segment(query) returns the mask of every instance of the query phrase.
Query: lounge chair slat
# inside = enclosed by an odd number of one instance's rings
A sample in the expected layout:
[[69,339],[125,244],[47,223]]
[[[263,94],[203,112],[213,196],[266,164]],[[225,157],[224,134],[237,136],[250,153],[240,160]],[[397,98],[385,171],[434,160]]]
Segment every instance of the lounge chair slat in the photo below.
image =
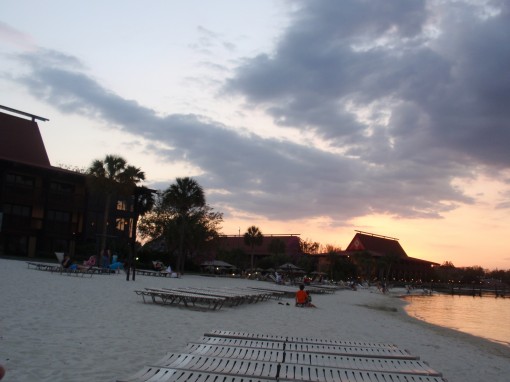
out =
[[305,365],[309,366],[326,367],[372,371],[384,371],[398,373],[416,374],[436,376],[441,376],[441,374],[433,369],[426,363],[419,360],[395,359],[368,357],[347,356],[309,353],[287,352],[285,354],[285,363],[290,364]]
[[445,382],[447,381],[439,376],[433,376],[413,374],[394,373],[344,369],[329,368],[298,365],[283,365],[280,370],[278,381],[304,381],[327,382],[350,382],[354,381],[373,382]]
[[126,379],[117,380],[117,382],[179,382],[183,381],[192,382],[262,382],[275,381],[275,378],[263,378],[237,375],[233,374],[226,374],[188,370],[178,370],[169,368],[157,367],[153,367],[147,366],[140,372]]

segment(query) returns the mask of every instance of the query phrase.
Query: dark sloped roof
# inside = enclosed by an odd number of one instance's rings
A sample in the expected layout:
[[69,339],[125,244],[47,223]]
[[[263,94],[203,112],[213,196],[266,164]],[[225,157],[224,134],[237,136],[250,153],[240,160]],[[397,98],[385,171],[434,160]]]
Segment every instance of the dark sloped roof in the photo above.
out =
[[354,237],[349,245],[346,249],[346,251],[357,251],[355,252],[364,251],[375,252],[384,255],[394,255],[400,257],[408,257],[406,253],[400,244],[396,239],[375,235],[361,233],[357,233]]
[[[253,251],[254,255],[265,255],[270,254],[270,245],[273,240],[278,239],[282,241],[285,245],[285,250],[286,254],[296,254],[299,250],[299,244],[300,240],[298,236],[290,235],[264,235],[261,246],[253,246]],[[244,243],[244,236],[233,236],[226,235],[220,236],[217,240],[221,249],[226,250],[231,250],[240,249],[247,253],[251,253],[252,248]]]
[[34,165],[42,167],[51,167],[49,159],[39,129],[38,124],[34,121],[18,117],[8,114],[0,112],[0,159],[2,159]]

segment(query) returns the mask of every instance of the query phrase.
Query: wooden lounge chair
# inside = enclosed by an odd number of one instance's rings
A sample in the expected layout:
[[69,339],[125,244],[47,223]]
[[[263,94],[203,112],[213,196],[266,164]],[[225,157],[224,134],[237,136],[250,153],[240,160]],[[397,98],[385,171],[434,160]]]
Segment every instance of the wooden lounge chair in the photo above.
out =
[[208,296],[212,296],[225,298],[227,304],[231,306],[236,306],[245,303],[253,303],[268,300],[272,294],[264,291],[259,291],[245,290],[237,288],[196,288],[188,287],[186,288],[179,288],[175,289],[167,288],[162,288],[166,290],[174,290],[199,294]]
[[307,338],[275,336],[218,330],[214,330],[196,343],[189,343],[184,352],[166,355],[154,365],[150,365],[131,377],[120,381],[132,382],[137,381],[195,381],[214,382],[283,381],[346,382],[358,381],[369,382],[447,382],[443,377],[424,362],[393,345],[348,341],[349,344],[360,343],[361,347],[345,346],[346,341],[324,340]]
[[179,354],[168,358],[167,362],[157,366],[170,369],[183,370],[189,370],[221,374],[252,376],[263,378],[275,379],[278,373],[279,364],[274,362],[266,362],[247,359],[233,358],[210,357],[201,355],[189,354]]
[[428,364],[423,361],[417,360],[364,357],[333,355],[310,353],[302,353],[285,351],[285,365],[281,365],[289,368],[291,364],[306,366],[315,366],[336,368],[362,370],[369,371],[382,371],[395,373],[418,374],[423,375],[440,376],[442,374],[431,368]]
[[225,298],[200,295],[178,291],[146,288],[145,290],[136,290],[135,293],[142,296],[144,303],[146,302],[146,297],[150,297],[153,303],[168,305],[178,305],[182,303],[185,307],[206,307],[212,310],[220,309],[223,305],[225,301]]
[[352,356],[374,357],[383,358],[410,359],[419,359],[405,350],[394,347],[360,347],[322,344],[316,344],[298,343],[264,340],[260,340],[214,337],[203,337],[203,343],[227,346],[250,347],[276,349],[280,346],[285,347],[286,351],[290,351],[306,353],[313,353],[339,355]]
[[286,350],[289,351],[305,353],[313,353],[337,355],[370,357],[383,358],[406,359],[419,359],[419,357],[412,355],[405,350],[394,348],[370,347],[361,347],[343,346],[333,345],[313,344],[291,343],[286,343]]
[[286,345],[284,342],[272,341],[267,341],[247,339],[224,338],[214,337],[203,337],[200,342],[204,344],[216,345],[236,347],[244,347],[265,349],[284,350]]
[[283,365],[280,370],[278,377],[278,381],[305,381],[326,382],[330,381],[347,382],[355,381],[372,382],[384,382],[388,381],[395,382],[446,382],[445,379],[439,376],[433,376],[414,374],[394,373],[374,371],[329,368],[308,366],[301,366],[287,367],[287,365]]
[[62,267],[61,266],[53,263],[45,263],[31,262],[27,262],[27,268],[32,269],[34,269],[42,271],[48,271],[53,272],[58,270]]
[[154,382],[205,382],[261,382],[276,381],[276,379],[269,379],[232,375],[226,375],[203,372],[184,370],[179,370],[148,366],[138,373],[126,379],[117,380],[117,382],[143,382],[147,381]]
[[[401,373],[440,376],[442,374],[431,368],[425,361],[415,360],[362,357],[292,352],[280,350],[234,347],[216,345],[198,344],[189,344],[184,350],[190,354],[194,354],[211,357],[234,358],[248,359],[256,361],[260,361],[311,366],[315,366],[372,371],[383,371],[395,373]],[[174,354],[172,354],[159,361],[158,365],[168,366],[170,361]]]
[[240,339],[247,339],[271,341],[277,341],[291,343],[298,343],[345,346],[354,347],[371,347],[392,348],[396,348],[396,345],[392,344],[359,341],[341,340],[324,339],[300,337],[288,337],[276,335],[271,335],[255,333],[250,333],[233,331],[219,330],[214,330],[204,334],[204,336],[209,337],[229,338]]
[[[258,361],[275,362],[279,363],[283,362],[284,356],[284,350],[235,347],[216,345],[212,345],[196,343],[190,343],[185,349],[186,352],[190,354],[195,354],[213,357],[244,359],[248,359]],[[162,362],[163,366],[166,363]]]

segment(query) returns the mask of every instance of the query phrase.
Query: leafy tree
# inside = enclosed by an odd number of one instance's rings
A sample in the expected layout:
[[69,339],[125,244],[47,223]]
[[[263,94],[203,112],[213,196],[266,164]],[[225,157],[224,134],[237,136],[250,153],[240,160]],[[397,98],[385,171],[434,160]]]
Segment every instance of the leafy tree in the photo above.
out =
[[480,266],[474,266],[470,267],[467,267],[463,269],[463,273],[461,281],[463,283],[476,283],[482,281],[480,280],[484,278],[485,273],[484,269]]
[[320,244],[318,242],[314,242],[309,239],[305,239],[307,240],[301,240],[300,243],[300,250],[302,254],[316,254],[318,253],[320,248]]
[[[133,262],[134,257],[135,259],[137,231],[139,217],[145,215],[151,211],[155,203],[155,199],[154,195],[155,191],[143,186],[140,187],[136,187],[134,192],[133,199],[133,208],[134,216],[133,223],[131,229],[130,235],[131,239],[128,264],[126,275],[126,278],[129,282],[129,271],[134,263]],[[135,272],[133,269],[133,281],[135,277]]]
[[247,230],[247,231],[244,235],[244,243],[250,247],[251,249],[251,270],[255,269],[254,268],[254,247],[262,245],[263,241],[263,235],[257,226],[250,226]]
[[[106,249],[106,243],[108,222],[110,209],[113,195],[117,193],[121,195],[128,196],[132,196],[137,184],[145,179],[145,174],[138,168],[127,164],[126,160],[120,156],[112,155],[106,155],[103,160],[97,159],[93,161],[87,172],[91,177],[93,186],[100,192],[105,193],[105,201],[102,230],[101,239],[101,253]],[[101,256],[99,256],[99,264],[101,261]]]
[[384,281],[389,282],[391,277],[392,271],[393,266],[398,263],[400,259],[399,256],[393,253],[389,253],[379,258],[378,264],[381,277]]
[[171,185],[168,189],[163,192],[162,197],[162,206],[172,212],[175,216],[177,221],[180,226],[179,243],[179,249],[176,268],[180,272],[182,272],[184,263],[184,242],[186,233],[190,226],[191,220],[196,213],[206,205],[205,195],[201,186],[192,178],[186,177],[184,178],[177,178],[175,183]]
[[164,237],[168,253],[177,253],[176,259],[176,270],[182,273],[186,258],[191,257],[196,253],[206,250],[218,234],[223,217],[221,213],[215,212],[207,205],[202,187],[194,179],[187,178],[177,178],[175,183],[163,192],[158,194],[158,198],[153,212],[143,217],[140,226],[141,237],[154,239]]
[[239,248],[229,250],[222,250],[218,252],[217,259],[224,261],[235,266],[240,269],[245,269],[248,265],[248,256],[245,251]]

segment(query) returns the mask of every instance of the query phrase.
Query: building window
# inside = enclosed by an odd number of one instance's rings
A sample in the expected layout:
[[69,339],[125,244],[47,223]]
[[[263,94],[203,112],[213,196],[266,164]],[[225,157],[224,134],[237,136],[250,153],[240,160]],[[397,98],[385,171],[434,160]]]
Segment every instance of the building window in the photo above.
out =
[[7,203],[3,205],[3,213],[2,224],[5,228],[9,227],[10,228],[22,229],[26,230],[30,225],[31,213],[31,209],[29,206],[12,204]]
[[127,209],[126,201],[124,200],[118,200],[117,203],[117,210],[122,211],[126,211]]
[[50,190],[57,193],[64,194],[73,194],[75,189],[74,185],[70,184],[63,183],[57,182],[51,182],[50,185]]
[[71,217],[69,212],[50,210],[49,210],[47,214],[47,220],[58,222],[64,222],[66,223],[70,221],[70,217]]
[[117,218],[116,221],[116,229],[120,231],[124,232],[127,227],[128,227],[128,223],[127,219],[121,218]]
[[69,212],[53,210],[48,210],[46,216],[45,228],[49,231],[56,233],[68,234],[70,231],[71,214]]
[[34,178],[29,176],[22,175],[20,174],[8,173],[6,176],[6,182],[10,184],[13,184],[22,186],[27,187],[34,187]]
[[4,213],[9,214],[17,216],[29,217],[31,213],[31,210],[29,206],[20,205],[12,204],[4,204]]

